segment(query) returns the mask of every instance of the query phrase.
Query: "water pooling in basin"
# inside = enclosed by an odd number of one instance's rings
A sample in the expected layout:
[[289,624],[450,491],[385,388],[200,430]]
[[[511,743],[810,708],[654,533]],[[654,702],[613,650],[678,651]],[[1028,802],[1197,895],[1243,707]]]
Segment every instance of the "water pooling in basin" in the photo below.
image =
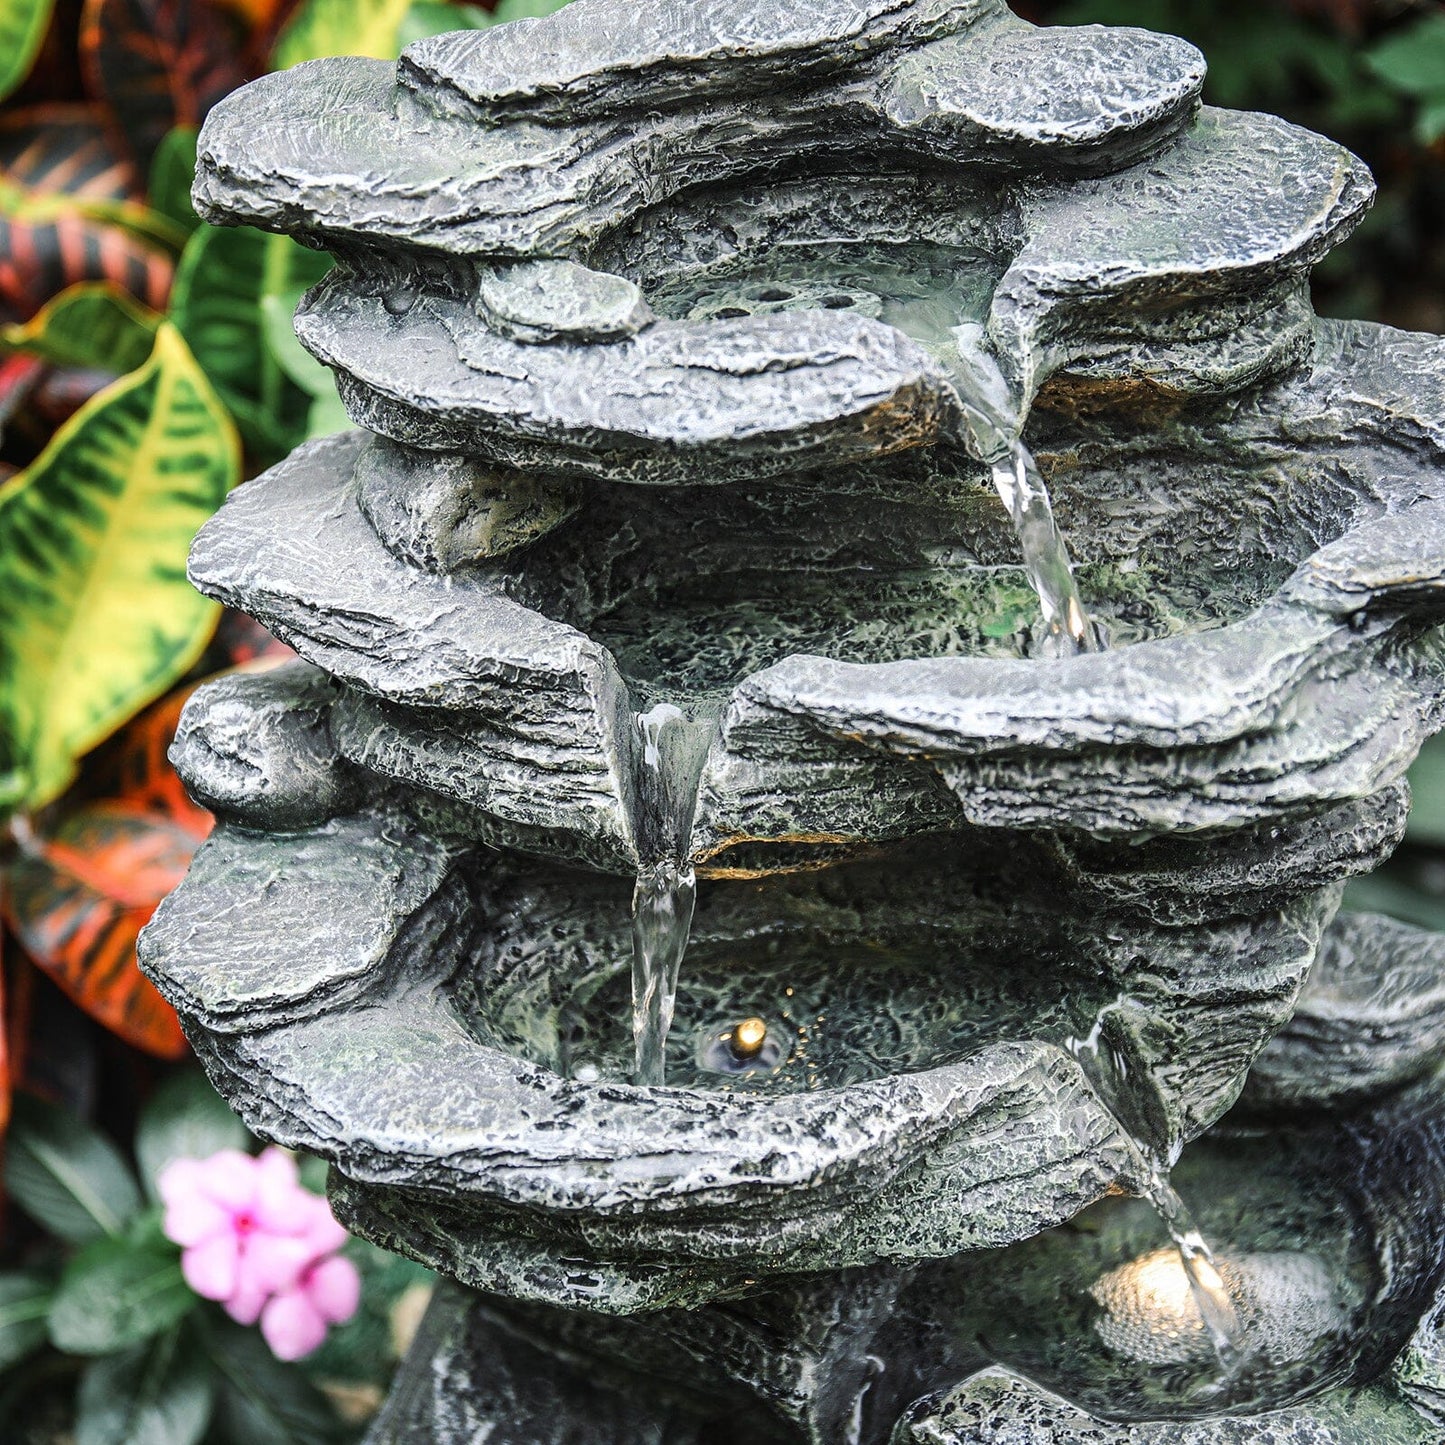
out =
[[[1218,1263],[1247,1347],[1232,1371],[1223,1371],[1177,1253],[1159,1247],[1157,1221],[1147,1201],[1116,1196],[1104,1199],[1071,1222],[1009,1249],[1006,1268],[989,1256],[961,1257],[921,1281],[930,1298],[918,1313],[928,1318],[951,1306],[958,1314],[957,1337],[1100,1417],[1118,1420],[1194,1419],[1211,1414],[1250,1415],[1318,1395],[1344,1382],[1365,1380],[1408,1339],[1440,1268],[1435,1231],[1440,1155],[1425,1126],[1402,1148],[1389,1143],[1382,1125],[1365,1110],[1344,1124],[1322,1120],[1211,1135],[1185,1149],[1174,1170],[1180,1190],[1196,1201],[1205,1232],[1220,1245]],[[1407,1117],[1420,1103],[1401,1098],[1398,1117]],[[1416,1272],[1426,1268],[1423,1292]]]
[[1239,1319],[1224,1278],[1216,1264],[1214,1253],[1170,1178],[1167,1131],[1160,1128],[1154,1117],[1162,1113],[1156,1086],[1146,1066],[1130,1057],[1125,1031],[1110,1026],[1132,1006],[1123,998],[1099,1012],[1087,1036],[1067,1038],[1065,1045],[1078,1061],[1097,1097],[1144,1158],[1148,1172],[1136,1185],[1167,1228],[1187,1283],[1224,1375],[1222,1389],[1244,1360]]
[[[1058,1043],[1082,1029],[1099,1005],[1097,976],[1056,956],[1024,964],[1015,948],[983,952],[961,940],[832,942],[807,936],[737,943],[695,939],[676,989],[674,1020],[664,1044],[669,1085],[726,1093],[795,1092],[839,1088],[904,1072],[918,1072],[960,1061],[1001,1042],[1039,1039]],[[457,1000],[480,1037],[504,1044],[577,1079],[626,1082],[635,1065],[616,1023],[627,1010],[629,977],[611,966],[579,982],[558,1009],[551,1034],[538,1031],[534,1004],[520,1003],[526,1017],[512,1030],[504,997]]]
[[980,251],[925,242],[895,243],[832,242],[776,247],[762,257],[734,258],[661,287],[649,298],[660,313],[677,318],[710,320],[810,309],[846,310],[881,320],[921,343],[946,367],[960,397],[969,447],[990,469],[993,484],[1012,521],[1030,583],[1042,608],[1045,632],[1040,651],[1050,657],[1096,650],[1103,644],[1086,611],[1046,485],[1022,437],[1023,413],[986,346],[982,324],[1003,267],[998,258]]

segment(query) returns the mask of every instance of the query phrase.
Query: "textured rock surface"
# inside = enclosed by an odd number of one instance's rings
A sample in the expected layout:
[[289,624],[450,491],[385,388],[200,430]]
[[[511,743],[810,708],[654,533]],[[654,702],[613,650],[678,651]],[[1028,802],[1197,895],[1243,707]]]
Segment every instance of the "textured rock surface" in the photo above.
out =
[[[246,1032],[283,1019],[358,1001],[381,984],[419,948],[435,949],[439,960],[457,902],[449,909],[435,897],[447,874],[450,850],[409,828],[404,814],[384,809],[277,836],[220,826],[200,849],[181,892],[174,893],[161,906],[145,934],[142,965],[164,979],[169,998],[187,1015],[204,1020],[209,1030]],[[418,933],[416,916],[424,904],[433,904]],[[197,932],[203,919],[208,933],[203,942]]]
[[[291,838],[222,829],[146,936],[143,964],[187,1014],[198,1047],[254,1128],[337,1161],[339,1205],[358,1229],[482,1288],[612,1311],[691,1303],[738,1289],[760,1272],[814,1269],[998,1246],[1068,1217],[1120,1179],[1138,1179],[1139,1160],[1063,1045],[1106,1019],[1111,1038],[1153,1082],[1133,1107],[1166,1152],[1227,1109],[1259,1048],[1289,1015],[1335,895],[1294,875],[1260,891],[1253,917],[1238,916],[1244,894],[1206,848],[1187,867],[1174,845],[1167,905],[1146,859],[1132,883],[1116,870],[1103,879],[1004,838],[949,854],[934,845],[882,871],[876,861],[703,892],[672,1044],[672,1076],[694,1086],[649,1090],[628,1086],[626,889],[602,877],[527,869],[438,842],[397,814],[374,843],[366,814]],[[733,1091],[727,1076],[688,1073],[693,1050],[750,1009],[795,1041],[775,1089]],[[267,888],[265,944],[226,934],[225,918],[248,900],[248,879]],[[1337,818],[1319,830],[1333,847],[1346,832]],[[742,968],[740,952],[780,962]]]
[[337,754],[328,723],[339,689],[326,674],[303,663],[290,663],[269,672],[233,674],[203,686],[187,701],[169,755],[196,800],[222,816],[243,816],[251,826],[279,830],[310,825],[351,809],[361,796],[358,781]]
[[1397,1087],[1437,1068],[1445,1054],[1445,937],[1374,916],[1345,914],[1331,928],[1296,1009],[1285,1029],[1265,1048],[1251,1075],[1247,1098],[1252,1105],[1266,1107],[1322,1108],[1347,1106]]
[[[696,185],[715,185],[754,170],[767,150],[821,159],[862,150],[921,162],[1071,170],[1110,169],[1157,148],[1190,116],[1203,78],[1203,60],[1187,43],[1134,31],[1093,32],[1103,43],[1080,44],[1081,32],[1031,32],[993,0],[814,6],[769,28],[774,42],[756,49],[725,31],[757,7],[750,0],[718,5],[718,17],[689,22],[669,0],[629,7],[625,26],[594,1],[572,14],[504,36],[461,35],[420,42],[405,54],[400,70],[353,59],[316,62],[279,84],[267,76],[216,110],[203,139],[196,195],[204,214],[276,228],[304,221],[327,239],[391,237],[406,245],[471,254],[556,255],[625,216]],[[566,97],[567,114],[538,117],[507,105],[506,87],[528,85],[508,52],[525,46],[542,55]],[[648,101],[632,106],[611,80],[607,51],[618,48]],[[971,28],[967,78],[949,48],[934,58],[917,44]],[[587,74],[613,114],[589,114],[586,102],[570,107],[587,86],[560,78],[568,67]],[[819,40],[845,12],[844,33],[861,21],[872,41]],[[318,118],[304,146],[287,123],[298,106]],[[697,25],[709,31],[697,54],[697,37],[677,33]],[[546,80],[525,108],[546,104]],[[780,65],[794,84],[776,84]]]
[[566,483],[504,473],[465,457],[414,452],[375,438],[358,455],[354,470],[357,504],[388,551],[406,564],[443,575],[488,559],[507,555],[561,525],[576,512],[579,502],[574,489]]
[[[548,19],[421,41],[399,63],[329,59],[260,80],[214,108],[201,139],[196,203],[212,219],[294,233],[339,261],[300,306],[297,333],[333,369],[359,431],[315,442],[238,493],[197,539],[192,577],[293,644],[306,664],[199,694],[176,743],[178,765],[224,820],[141,947],[216,1081],[260,1134],[330,1158],[335,1207],[356,1230],[508,1301],[443,1296],[375,1440],[506,1445],[710,1445],[742,1435],[768,1445],[1072,1442],[1335,1445],[1415,1442],[1434,1398],[1443,1156],[1433,1064],[1445,1037],[1435,941],[1373,919],[1330,923],[1342,880],[1374,865],[1401,836],[1405,771],[1445,697],[1445,344],[1312,316],[1308,270],[1360,220],[1373,186],[1355,157],[1276,119],[1201,108],[1202,59],[1183,42],[1120,28],[1034,29],[993,0],[578,0]],[[1267,1367],[1237,1377],[1224,1420],[1201,1321],[1156,1325],[1146,1305],[1189,1303],[1153,1215],[1119,1194],[1221,1119],[1253,1069],[1246,1134],[1192,1146],[1178,1170]],[[661,1088],[630,1084],[628,884],[676,831],[704,877]],[[1103,651],[1055,661],[990,470],[1016,418],[1048,484]],[[710,739],[697,796],[659,817],[638,714],[669,703]],[[768,1026],[766,1072],[723,1047],[749,1013]]]
[[1222,1418],[1187,1422],[1149,1422],[1126,1425],[1104,1423],[1006,1370],[988,1369],[966,1382],[935,1408],[922,1410],[914,1419],[901,1424],[892,1445],[1368,1445],[1429,1445],[1433,1427],[1402,1402],[1377,1389],[1339,1395],[1280,1411],[1241,1419]]
[[[402,1372],[411,1437],[394,1421],[378,1438],[450,1445],[490,1426],[510,1441],[524,1419],[543,1441],[554,1438],[529,1402],[540,1378],[570,1402],[580,1379],[600,1391],[597,1410],[567,1406],[573,1441],[605,1445],[619,1438],[693,1438],[716,1439],[710,1428],[791,1445],[836,1445],[840,1440],[1030,1445],[1036,1440],[1149,1445],[1175,1437],[1215,1445],[1259,1439],[1325,1445],[1431,1440],[1419,1410],[1430,1399],[1432,1322],[1406,1341],[1445,1262],[1438,1205],[1445,1185],[1443,1140],[1421,1124],[1419,1095],[1338,1122],[1295,1120],[1246,1141],[1210,1137],[1186,1151],[1179,1173],[1214,1240],[1248,1328],[1248,1348],[1271,1366],[1241,1373],[1222,1399],[1208,1395],[1220,1368],[1156,1218],[1139,1202],[1107,1199],[1071,1227],[1004,1249],[922,1267],[894,1264],[774,1282],[753,1297],[691,1311],[668,1310],[613,1320],[447,1292],[438,1299],[431,1328]],[[1100,1400],[1140,1414],[1196,1418],[1114,1423],[1099,1413]],[[616,1392],[629,1402],[631,1436],[618,1434]],[[1403,1348],[1393,1374],[1361,1390]]]
[[[945,454],[918,472],[882,470],[807,478],[803,491],[682,489],[665,504],[627,487],[590,498],[570,523],[515,554],[442,578],[392,556],[360,515],[377,453],[358,436],[318,442],[235,496],[197,540],[191,572],[205,590],[257,616],[317,664],[366,693],[341,709],[337,743],[359,765],[431,788],[479,811],[480,837],[623,870],[633,867],[628,715],[653,695],[721,713],[721,735],[705,768],[691,851],[702,860],[743,844],[817,838],[876,840],[973,824],[1135,836],[1173,829],[1241,828],[1373,794],[1396,781],[1437,719],[1442,644],[1422,627],[1441,614],[1429,564],[1442,556],[1437,477],[1445,459],[1440,342],[1359,326],[1322,327],[1313,367],[1245,401],[1201,401],[1159,416],[1040,414],[1037,441],[1099,616],[1127,642],[1142,608],[1144,640],[1042,668],[974,627],[1010,613],[999,579],[1013,546],[984,479],[967,459]],[[420,464],[393,469],[388,487],[401,497]],[[529,518],[536,490],[528,483],[509,504]],[[1221,535],[1218,514],[1235,508],[1242,525]]]
[[1445,1428],[1445,1292],[1442,1293],[1420,1325],[1407,1348],[1396,1362],[1392,1373],[1394,1384],[1411,1402],[1419,1413],[1437,1429]]

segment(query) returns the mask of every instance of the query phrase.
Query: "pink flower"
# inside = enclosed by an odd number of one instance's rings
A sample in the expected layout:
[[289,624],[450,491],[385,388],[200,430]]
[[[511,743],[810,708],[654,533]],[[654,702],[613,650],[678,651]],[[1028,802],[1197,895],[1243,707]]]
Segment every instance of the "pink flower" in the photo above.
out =
[[263,1309],[260,1322],[262,1334],[275,1355],[281,1360],[296,1360],[312,1352],[324,1341],[329,1325],[343,1323],[354,1315],[359,1305],[360,1277],[352,1261],[331,1253],[304,1267],[291,1287],[274,1295]]
[[336,1254],[348,1237],[332,1215],[327,1201],[300,1186],[293,1158],[274,1147],[254,1158],[235,1150],[224,1150],[206,1159],[177,1159],[165,1167],[156,1184],[166,1208],[162,1228],[168,1237],[182,1246],[182,1272],[196,1294],[219,1302],[242,1325],[262,1320],[262,1333],[278,1358],[297,1359],[319,1346],[329,1325],[344,1322],[357,1311],[361,1283],[354,1266]]

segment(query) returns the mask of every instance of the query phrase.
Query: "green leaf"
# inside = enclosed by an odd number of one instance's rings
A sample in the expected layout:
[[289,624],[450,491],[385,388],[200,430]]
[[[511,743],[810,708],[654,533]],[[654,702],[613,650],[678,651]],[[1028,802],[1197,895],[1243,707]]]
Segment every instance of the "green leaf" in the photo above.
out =
[[112,281],[91,281],[76,284],[55,295],[29,322],[5,324],[0,335],[6,345],[56,365],[89,368],[121,374],[143,366],[152,350],[160,317]]
[[193,126],[177,126],[162,138],[151,164],[148,187],[148,197],[152,209],[188,232],[194,231],[201,224],[191,202],[191,190],[195,176],[198,129]]
[[272,56],[272,69],[282,70],[304,61],[339,55],[358,55],[391,60],[399,54],[400,30],[411,0],[305,0],[281,33]]
[[1415,24],[1394,33],[1367,51],[1364,57],[1365,63],[1378,78],[1397,91],[1410,95],[1445,99],[1445,15],[1437,12],[1426,16]]
[[492,18],[485,10],[473,5],[447,3],[447,0],[417,0],[409,8],[401,24],[398,37],[398,49],[403,50],[420,39],[453,31],[483,29],[492,25]]
[[219,1381],[214,1418],[215,1434],[228,1445],[328,1445],[338,1437],[338,1422],[329,1404],[299,1369],[283,1364],[272,1355],[256,1331],[238,1327],[228,1320],[216,1319],[208,1330],[211,1365]]
[[141,1347],[95,1360],[85,1370],[79,1389],[74,1445],[196,1445],[207,1431],[214,1399],[214,1382],[194,1338],[181,1331],[170,1331]]
[[318,1350],[306,1358],[306,1371],[312,1379],[372,1384],[386,1389],[398,1362],[395,1313],[404,1296],[413,1308],[416,1291],[428,1296],[436,1280],[424,1267],[355,1238],[347,1243],[344,1253],[357,1267],[362,1279],[360,1307],[351,1320],[330,1330]]
[[1350,880],[1344,895],[1344,908],[1349,911],[1379,913],[1419,927],[1445,933],[1445,900],[1410,884],[1388,871]]
[[66,1265],[49,1316],[50,1339],[59,1349],[72,1354],[99,1355],[127,1348],[168,1329],[196,1305],[196,1297],[182,1277],[178,1248],[150,1231],[129,1237],[100,1239],[86,1246]]
[[295,333],[293,322],[297,305],[306,287],[302,285],[292,285],[283,290],[262,295],[260,310],[264,342],[271,355],[290,379],[313,399],[333,397],[337,394],[333,375],[330,370],[305,350]]
[[54,0],[0,0],[0,100],[14,91],[29,75],[50,23]]
[[220,608],[191,587],[185,576],[186,555],[196,530],[214,512],[239,475],[239,456],[232,424],[174,326],[162,324],[149,362],[96,395],[59,430],[37,460],[0,489],[0,662],[0,774],[23,772],[28,805],[34,808],[58,796],[73,778],[77,759],[177,681],[197,661],[214,629]]
[[152,1097],[140,1117],[136,1143],[136,1154],[144,1187],[153,1199],[158,1198],[154,1182],[165,1165],[178,1157],[205,1158],[223,1149],[249,1150],[252,1140],[245,1126],[231,1111],[199,1069],[172,1076]]
[[106,1236],[118,1236],[141,1207],[140,1190],[119,1151],[103,1136],[67,1112],[27,1095],[17,1095],[7,1144],[6,1183],[11,1196],[38,1223],[57,1237],[72,1243],[85,1243]]
[[45,1342],[48,1334],[46,1322],[54,1292],[53,1282],[40,1274],[24,1272],[0,1274],[0,1370],[5,1370],[24,1359]]
[[267,296],[298,296],[327,272],[331,258],[305,248],[285,236],[273,236],[247,228],[206,228],[196,233],[185,250],[172,294],[172,316],[233,417],[248,447],[264,462],[280,459],[305,437],[311,401],[307,392],[297,386],[266,342]]
[[1422,145],[1431,146],[1445,135],[1445,91],[1438,96],[1424,101],[1415,120],[1414,129],[1416,137]]
[[1407,835],[1411,842],[1445,847],[1445,733],[1429,739],[1424,745],[1409,775],[1412,796]]
[[564,7],[568,0],[500,0],[491,16],[491,24],[498,25],[528,18],[539,18],[552,14]]
[[271,355],[293,383],[309,396],[310,402],[306,428],[306,439],[329,435],[350,428],[352,424],[338,393],[332,372],[304,349],[295,333],[294,315],[302,295],[314,281],[309,274],[297,280],[293,275],[282,290],[266,292],[260,300],[264,342]]

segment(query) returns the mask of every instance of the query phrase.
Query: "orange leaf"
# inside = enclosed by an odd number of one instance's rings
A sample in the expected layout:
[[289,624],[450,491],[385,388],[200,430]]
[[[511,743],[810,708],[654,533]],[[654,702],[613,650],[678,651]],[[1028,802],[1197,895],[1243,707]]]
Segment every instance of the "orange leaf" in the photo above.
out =
[[85,0],[80,31],[81,59],[89,92],[107,105],[119,139],[144,174],[148,172],[161,138],[178,125],[199,126],[213,104],[247,79],[238,57],[238,35],[225,12],[213,9],[203,0]]
[[250,30],[270,30],[276,28],[284,12],[291,8],[294,0],[215,0],[218,7],[236,16]]
[[182,878],[198,843],[195,834],[157,813],[118,802],[89,804],[64,815],[54,827],[25,839],[21,855],[10,871],[6,902],[7,919],[28,955],[88,1014],[131,1044],[163,1058],[181,1058],[187,1047],[174,1012],[139,971],[135,957],[136,937],[162,899]]
[[0,180],[4,186],[6,210],[0,217],[0,309],[8,316],[28,318],[48,299],[75,282],[112,279],[156,310],[165,309],[173,270],[173,258],[154,236],[145,233],[143,209],[133,203],[137,185],[133,166],[110,145],[96,106],[46,105],[0,116]]
[[210,813],[192,801],[166,757],[182,710],[194,687],[190,684],[176,689],[147,708],[88,758],[83,776],[83,789],[88,795],[121,801],[132,808],[159,814],[199,842],[208,836],[213,822]]

